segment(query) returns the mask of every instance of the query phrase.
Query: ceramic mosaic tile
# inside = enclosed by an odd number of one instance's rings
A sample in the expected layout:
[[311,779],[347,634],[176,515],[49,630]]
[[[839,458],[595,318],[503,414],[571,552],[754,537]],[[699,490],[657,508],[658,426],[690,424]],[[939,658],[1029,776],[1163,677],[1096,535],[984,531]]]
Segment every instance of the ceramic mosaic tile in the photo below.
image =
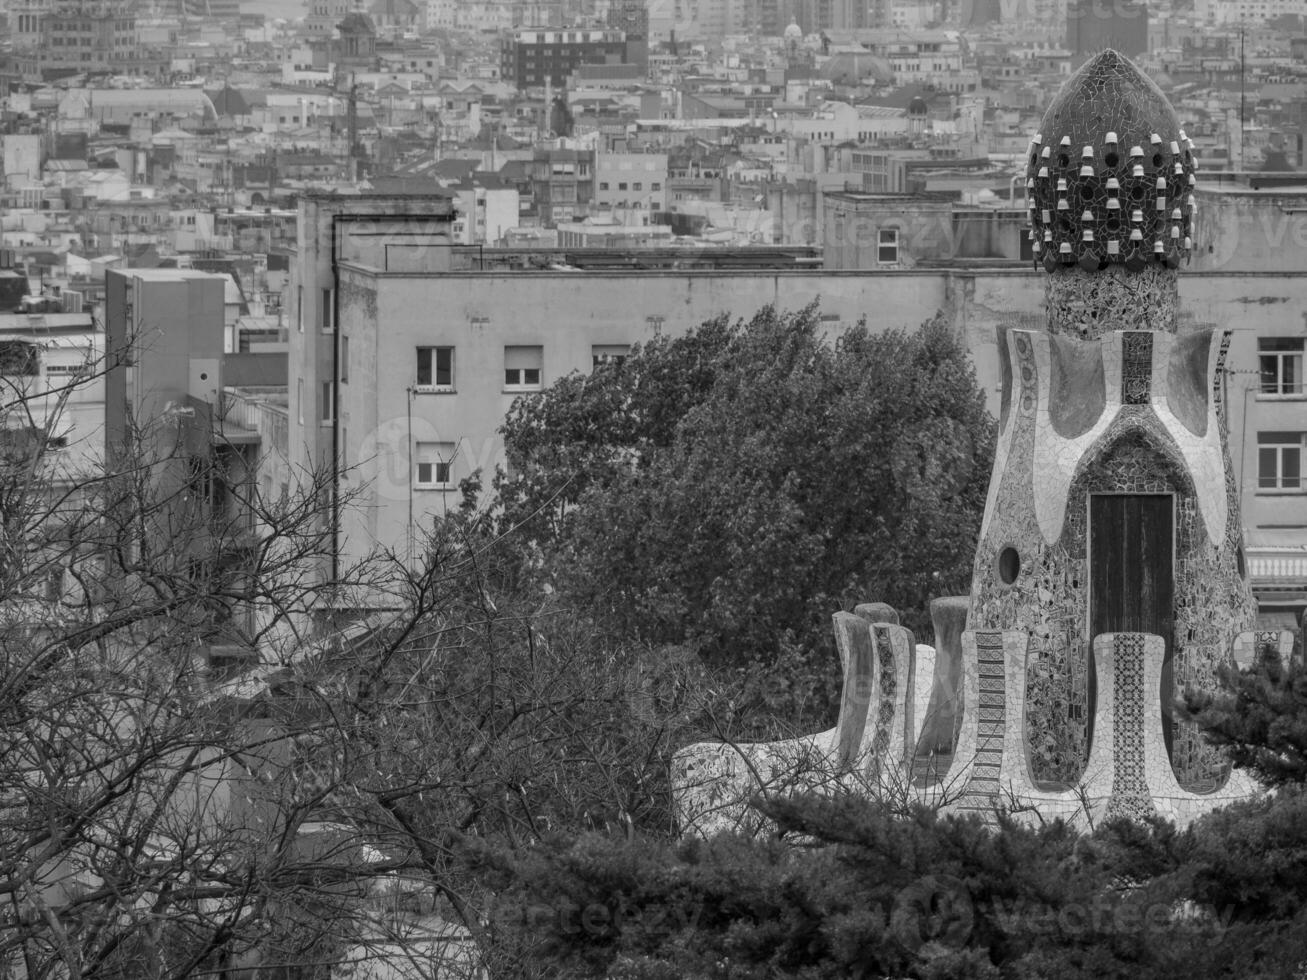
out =
[[[1028,175],[1036,263],[1047,271],[1045,323],[1024,317],[998,331],[1002,389],[999,436],[960,643],[962,694],[943,688],[959,654],[956,628],[942,651],[918,646],[886,607],[865,605],[834,620],[847,688],[837,729],[801,740],[751,746],[693,745],[677,754],[672,778],[684,828],[695,833],[749,825],[747,801],[752,793],[841,788],[876,794],[907,788],[934,803],[988,814],[1009,806],[1035,820],[1058,816],[1087,824],[1105,817],[1159,815],[1182,823],[1258,790],[1191,726],[1172,719],[1169,706],[1189,688],[1213,689],[1223,666],[1292,655],[1294,634],[1253,632],[1255,606],[1243,571],[1239,489],[1229,458],[1223,370],[1230,334],[1180,315],[1177,270],[1191,250],[1194,169],[1190,143],[1161,91],[1124,58],[1108,50],[1090,59],[1056,97],[1031,144]],[[1170,569],[1171,608],[1151,611],[1162,636],[1118,629],[1091,635],[1092,582],[1118,582],[1129,571],[1091,553],[1090,511],[1095,495],[1151,497],[1150,514],[1170,513],[1171,555],[1151,570]],[[918,736],[949,740],[922,716],[947,704],[952,718],[960,699],[961,715],[949,770],[913,780]],[[1155,509],[1158,495],[1170,499],[1166,511]]]

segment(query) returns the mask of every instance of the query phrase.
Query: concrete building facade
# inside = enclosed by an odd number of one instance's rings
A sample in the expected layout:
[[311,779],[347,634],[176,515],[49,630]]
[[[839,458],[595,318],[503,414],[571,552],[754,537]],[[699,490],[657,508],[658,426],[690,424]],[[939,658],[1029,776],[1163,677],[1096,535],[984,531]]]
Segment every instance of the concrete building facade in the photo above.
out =
[[[479,271],[468,257],[434,243],[422,263],[403,262],[383,248],[347,246],[332,263],[323,205],[305,205],[318,210],[316,220],[300,212],[309,249],[301,252],[291,290],[302,288],[303,329],[291,329],[290,446],[297,466],[339,458],[358,504],[339,516],[341,559],[360,556],[377,543],[403,551],[420,535],[425,518],[458,505],[458,483],[478,469],[487,476],[505,460],[498,427],[513,400],[654,336],[685,331],[718,314],[748,315],[768,302],[792,310],[817,300],[832,336],[865,317],[872,329],[912,328],[941,311],[967,342],[992,411],[998,412],[999,356],[996,337],[1000,325],[1022,324],[1041,309],[1042,291],[1034,273],[1011,263],[990,268],[947,267],[869,271]],[[1307,484],[1294,472],[1307,445],[1307,400],[1301,400],[1301,360],[1297,358],[1307,300],[1307,275],[1279,276],[1233,270],[1180,277],[1183,316],[1196,321],[1234,327],[1224,375],[1230,414],[1230,437],[1247,529],[1249,568],[1266,610],[1292,611],[1307,601]],[[427,206],[425,228],[435,242],[441,225]],[[361,211],[387,205],[361,199],[348,205]]]
[[[104,349],[104,335],[89,313],[0,313],[0,390],[4,390],[4,404],[16,410],[8,412],[3,433],[6,447],[12,448],[15,440],[41,439],[46,445],[45,474],[58,487],[70,486],[93,469],[103,455],[104,383],[96,368]],[[26,399],[21,414],[22,427],[14,428],[13,421],[20,415],[15,405],[19,398]]]
[[595,156],[595,186],[593,204],[601,209],[624,208],[657,211],[665,210],[667,201],[668,165],[667,153],[602,153]]
[[[456,505],[458,482],[478,469],[487,475],[504,460],[498,428],[513,399],[661,333],[681,333],[720,313],[746,316],[768,302],[792,310],[818,299],[831,334],[866,317],[872,329],[912,328],[941,310],[968,344],[992,411],[998,412],[998,327],[1029,322],[1044,302],[1037,276],[1013,254],[979,261],[963,249],[908,262],[919,222],[940,224],[949,214],[913,214],[900,229],[898,263],[878,234],[862,244],[870,260],[862,270],[829,268],[842,260],[828,247],[826,270],[641,269],[637,251],[627,272],[581,268],[506,272],[479,249],[474,253],[453,240],[450,202],[444,199],[319,196],[301,202],[298,257],[293,258],[287,310],[290,318],[289,457],[294,468],[342,460],[351,491],[361,491],[363,503],[341,519],[341,554],[360,554],[376,542],[402,550],[419,533],[424,516]],[[1307,340],[1307,277],[1279,247],[1299,234],[1293,192],[1282,188],[1273,195],[1219,191],[1198,199],[1194,262],[1180,278],[1181,317],[1233,331],[1222,376],[1229,408],[1230,438],[1247,538],[1247,560],[1264,612],[1300,610],[1307,601],[1307,480],[1301,468],[1307,445],[1307,396],[1302,382]],[[1204,249],[1203,241],[1240,242],[1234,252]],[[1202,222],[1224,222],[1219,236]]]
[[140,46],[134,10],[127,4],[102,2],[84,3],[73,0],[59,0],[40,20],[42,71],[54,73],[112,72],[119,74],[138,74]]
[[543,30],[521,29],[505,37],[501,50],[501,77],[512,82],[519,90],[550,85],[561,90],[570,75],[582,64],[616,64],[628,62],[626,36],[618,30]]
[[1131,57],[1148,54],[1148,9],[1145,3],[1131,0],[1070,0],[1066,5],[1066,46],[1072,51],[1072,67],[1078,67],[1096,52],[1109,48]]

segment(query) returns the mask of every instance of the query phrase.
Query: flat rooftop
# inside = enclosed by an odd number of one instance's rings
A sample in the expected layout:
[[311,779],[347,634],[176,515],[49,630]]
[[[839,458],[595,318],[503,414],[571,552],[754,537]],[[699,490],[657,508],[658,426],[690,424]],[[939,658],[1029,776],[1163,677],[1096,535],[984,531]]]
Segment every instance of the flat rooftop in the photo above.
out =
[[1301,195],[1307,197],[1307,173],[1291,172],[1264,172],[1226,171],[1210,172],[1205,170],[1198,172],[1195,190],[1200,193],[1217,195],[1228,194],[1232,195],[1291,196]]
[[28,336],[37,332],[43,336],[57,335],[80,334],[94,331],[96,327],[90,311],[75,313],[0,313],[0,334],[12,336],[20,334]]
[[191,268],[128,268],[108,270],[128,277],[150,282],[177,282],[195,279],[207,279],[228,280],[228,275]]
[[[703,270],[754,270],[819,269],[822,265],[821,246],[777,245],[740,247],[684,246],[621,249],[607,248],[483,248],[472,246],[456,249],[451,272],[484,271],[489,272],[547,270],[563,267],[578,270],[651,271],[696,269]],[[597,233],[624,231],[621,227],[587,227]],[[644,227],[631,231],[648,232]]]

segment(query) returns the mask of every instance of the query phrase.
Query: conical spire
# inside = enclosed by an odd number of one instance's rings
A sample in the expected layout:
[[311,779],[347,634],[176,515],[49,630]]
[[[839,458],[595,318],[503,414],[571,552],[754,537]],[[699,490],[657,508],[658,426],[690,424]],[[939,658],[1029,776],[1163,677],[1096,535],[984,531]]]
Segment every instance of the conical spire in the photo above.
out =
[[1107,49],[1090,59],[1063,86],[1043,117],[1039,132],[1032,139],[1026,168],[1032,240],[1036,257],[1050,272],[1067,265],[1093,272],[1115,263],[1137,271],[1152,263],[1175,269],[1192,248],[1194,165],[1192,147],[1170,103],[1155,83],[1119,52]]

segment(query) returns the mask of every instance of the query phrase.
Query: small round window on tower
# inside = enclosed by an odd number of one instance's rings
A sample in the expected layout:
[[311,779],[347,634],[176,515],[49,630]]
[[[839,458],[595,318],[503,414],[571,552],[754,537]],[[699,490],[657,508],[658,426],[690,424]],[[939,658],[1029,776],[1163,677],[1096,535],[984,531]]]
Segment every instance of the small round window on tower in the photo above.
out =
[[1019,553],[1015,548],[1009,545],[1004,547],[999,553],[997,559],[997,570],[1000,581],[1006,585],[1012,585],[1019,576],[1021,568],[1021,562]]

